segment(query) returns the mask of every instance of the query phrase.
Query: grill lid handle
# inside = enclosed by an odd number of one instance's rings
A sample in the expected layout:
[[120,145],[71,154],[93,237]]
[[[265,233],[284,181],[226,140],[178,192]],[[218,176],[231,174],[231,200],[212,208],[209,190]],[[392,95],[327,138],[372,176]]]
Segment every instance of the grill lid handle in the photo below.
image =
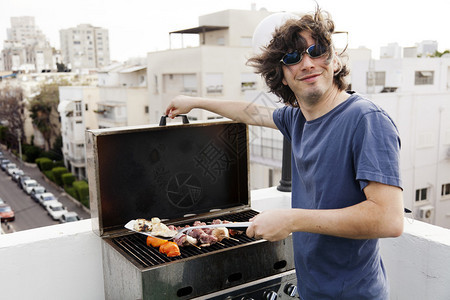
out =
[[[182,123],[185,124],[189,124],[189,121],[187,115],[177,115],[174,117],[182,117]],[[169,115],[165,115],[161,117],[160,121],[159,126],[166,126],[166,119],[168,116]]]

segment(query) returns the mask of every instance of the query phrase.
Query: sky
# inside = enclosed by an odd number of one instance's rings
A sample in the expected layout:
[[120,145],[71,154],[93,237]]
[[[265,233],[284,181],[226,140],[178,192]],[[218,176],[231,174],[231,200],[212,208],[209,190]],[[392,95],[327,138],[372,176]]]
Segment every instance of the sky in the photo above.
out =
[[[375,0],[369,1],[357,0],[240,0],[118,0],[0,0],[0,49],[3,49],[3,41],[7,38],[6,30],[11,27],[10,16],[34,16],[36,25],[47,37],[52,46],[59,49],[59,30],[73,27],[85,23],[109,29],[111,59],[121,61],[136,57],[145,57],[148,52],[164,50],[169,48],[169,32],[198,26],[198,16],[229,9],[237,9],[250,10],[253,2],[258,10],[264,8],[271,12],[312,12],[317,4],[324,10],[328,11],[335,22],[336,30],[349,31],[349,48],[357,48],[362,46],[372,49],[373,57],[378,58],[379,48],[390,43],[397,43],[402,47],[409,47],[425,40],[437,41],[439,52],[450,48],[450,35],[448,17],[450,9],[450,0],[409,1],[397,0]],[[175,39],[172,46],[176,46]]]

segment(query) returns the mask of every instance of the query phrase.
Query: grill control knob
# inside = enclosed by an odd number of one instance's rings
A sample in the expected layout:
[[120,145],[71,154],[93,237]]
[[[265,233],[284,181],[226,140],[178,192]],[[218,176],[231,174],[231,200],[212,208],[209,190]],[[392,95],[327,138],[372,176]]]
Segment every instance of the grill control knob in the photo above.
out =
[[263,294],[263,299],[266,300],[276,300],[278,298],[278,294],[276,292],[268,290],[266,290]]
[[295,297],[297,293],[297,286],[293,284],[289,283],[285,285],[284,289],[284,293],[290,296],[291,297]]

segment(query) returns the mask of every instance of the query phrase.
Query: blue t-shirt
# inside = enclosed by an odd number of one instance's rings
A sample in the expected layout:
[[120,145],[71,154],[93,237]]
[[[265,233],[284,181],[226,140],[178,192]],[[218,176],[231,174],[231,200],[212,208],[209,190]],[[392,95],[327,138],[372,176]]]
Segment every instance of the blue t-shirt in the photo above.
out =
[[[399,163],[400,140],[397,128],[387,113],[373,103],[357,94],[352,94],[348,99],[323,116],[314,120],[306,121],[300,109],[286,106],[276,110],[273,115],[274,121],[278,128],[291,143],[292,147],[292,207],[308,209],[334,209],[348,207],[366,200],[363,190],[370,181],[401,187]],[[303,300],[318,299],[388,299],[387,279],[379,251],[378,239],[357,240],[303,232],[293,232],[295,265],[297,273],[299,294]]]

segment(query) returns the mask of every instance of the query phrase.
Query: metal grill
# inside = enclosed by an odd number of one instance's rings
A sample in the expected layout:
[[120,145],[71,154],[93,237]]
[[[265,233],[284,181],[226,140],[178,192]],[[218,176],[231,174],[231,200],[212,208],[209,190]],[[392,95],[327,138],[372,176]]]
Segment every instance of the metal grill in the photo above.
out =
[[[145,268],[196,256],[206,254],[255,241],[255,239],[249,237],[244,234],[233,236],[233,239],[223,239],[220,243],[216,243],[210,246],[198,248],[193,246],[184,247],[180,247],[181,256],[173,257],[168,257],[164,254],[159,253],[159,249],[146,245],[146,236],[141,234],[136,233],[112,238],[112,242],[120,249],[139,264],[141,267]],[[246,221],[257,214],[257,211],[249,210],[221,217],[221,219],[231,221],[233,222]],[[205,223],[212,222],[214,218],[201,220]]]

